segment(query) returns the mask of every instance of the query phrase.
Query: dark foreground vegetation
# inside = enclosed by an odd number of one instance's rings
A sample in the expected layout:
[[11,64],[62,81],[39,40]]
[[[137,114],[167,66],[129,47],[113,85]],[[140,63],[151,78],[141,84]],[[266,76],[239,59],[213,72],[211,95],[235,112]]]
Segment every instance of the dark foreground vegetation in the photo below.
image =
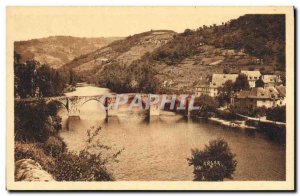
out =
[[114,179],[111,173],[106,168],[107,161],[114,161],[120,152],[120,151],[112,155],[108,158],[103,158],[101,151],[109,149],[109,147],[101,145],[94,145],[96,136],[101,129],[99,128],[92,128],[87,131],[86,147],[77,153],[68,150],[65,143],[60,137],[58,133],[61,128],[61,119],[57,114],[57,108],[55,103],[48,104],[41,102],[27,104],[17,103],[15,107],[15,161],[22,159],[31,159],[36,161],[41,165],[43,169],[52,174],[53,178],[58,181],[109,181]]
[[231,179],[233,178],[233,174],[237,166],[237,162],[235,158],[235,154],[232,153],[227,142],[222,139],[220,139],[209,141],[209,145],[205,145],[205,148],[202,150],[196,149],[192,149],[192,157],[187,159],[189,164],[194,167],[194,181],[222,181],[226,178]]
[[102,145],[91,145],[98,142],[94,141],[101,128],[91,128],[87,133],[86,147],[77,153],[69,151],[59,134],[62,127],[61,122],[61,117],[58,116],[58,112],[61,106],[55,102],[46,103],[38,98],[45,96],[56,96],[61,95],[67,83],[72,84],[75,80],[74,75],[70,72],[68,76],[59,73],[55,70],[50,68],[46,65],[41,65],[36,61],[32,60],[25,63],[20,63],[20,56],[15,53],[14,71],[15,87],[14,89],[15,97],[24,98],[36,98],[35,102],[21,102],[15,101],[14,111],[15,127],[14,133],[15,145],[15,161],[23,159],[31,159],[39,163],[43,169],[52,175],[55,180],[60,181],[104,181],[115,180],[110,172],[105,168],[108,161],[115,161],[120,151],[107,158],[103,158],[101,151],[110,148]]

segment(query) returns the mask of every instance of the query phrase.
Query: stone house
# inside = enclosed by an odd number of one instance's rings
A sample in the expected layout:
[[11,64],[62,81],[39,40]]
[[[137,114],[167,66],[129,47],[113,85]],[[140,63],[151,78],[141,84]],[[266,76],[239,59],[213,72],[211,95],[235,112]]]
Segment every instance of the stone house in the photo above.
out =
[[243,71],[242,69],[241,74],[245,74],[247,77],[247,79],[249,83],[250,88],[254,88],[256,85],[256,81],[259,80],[259,79],[261,75],[260,71]]
[[282,79],[281,81],[280,76],[276,75],[262,75],[261,78],[262,84],[263,82],[263,87],[276,86],[282,84]]
[[280,106],[284,106],[285,104],[285,86],[278,86],[276,87],[258,87],[252,88],[249,90],[242,90],[239,92],[233,95],[231,99],[231,105],[235,106],[236,107],[241,107],[250,109],[262,107],[270,108]]
[[237,76],[238,78],[238,74],[213,74],[211,78],[211,82],[209,82],[209,84],[200,85],[196,87],[195,91],[195,95],[197,96],[206,95],[213,97],[216,97],[218,94],[218,88],[222,87],[225,83],[226,81],[230,80],[235,83]]

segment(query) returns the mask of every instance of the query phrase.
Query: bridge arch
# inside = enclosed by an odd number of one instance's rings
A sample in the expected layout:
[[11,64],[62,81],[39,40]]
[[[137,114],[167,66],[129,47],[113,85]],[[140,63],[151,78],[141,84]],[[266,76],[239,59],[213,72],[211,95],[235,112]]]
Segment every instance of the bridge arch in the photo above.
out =
[[68,113],[69,111],[69,107],[68,109],[67,103],[65,103],[59,100],[50,100],[46,101],[47,104],[54,103],[58,103],[61,107],[62,105],[64,109],[65,108]]
[[102,105],[100,106],[104,106],[100,109],[104,109],[105,107],[105,103],[102,102],[101,99],[97,98],[90,98],[86,100],[84,100],[81,104],[80,102],[79,108],[80,110],[83,106],[83,105],[87,103],[88,102],[92,101],[96,101]]

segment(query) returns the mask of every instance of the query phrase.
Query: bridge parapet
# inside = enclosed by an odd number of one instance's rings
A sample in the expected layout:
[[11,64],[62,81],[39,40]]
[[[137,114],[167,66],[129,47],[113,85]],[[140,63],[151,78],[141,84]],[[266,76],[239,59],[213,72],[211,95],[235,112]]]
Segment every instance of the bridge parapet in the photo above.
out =
[[[123,96],[127,96],[128,102],[134,100],[137,96],[141,99],[143,106],[142,106],[144,110],[149,110],[149,116],[157,115],[156,116],[161,114],[160,110],[169,110],[161,107],[163,102],[170,103],[174,102],[172,107],[177,108],[179,105],[185,109],[186,116],[190,114],[189,104],[190,102],[190,97],[187,97],[185,101],[181,103],[182,102],[179,97],[172,95],[147,94],[126,93],[128,94],[109,94],[105,95],[85,96],[68,96],[54,97],[50,97],[38,98],[42,99],[48,103],[52,101],[56,101],[62,104],[67,110],[70,117],[79,117],[81,108],[85,103],[89,101],[94,100],[99,102],[106,113],[106,117],[108,117],[109,110],[114,110],[118,110],[118,107],[114,107],[117,101],[118,97]],[[17,99],[17,101],[35,101],[39,99],[34,98],[29,99]],[[159,101],[155,101],[156,98]],[[172,111],[171,107],[169,111]],[[116,111],[112,113],[116,114]]]

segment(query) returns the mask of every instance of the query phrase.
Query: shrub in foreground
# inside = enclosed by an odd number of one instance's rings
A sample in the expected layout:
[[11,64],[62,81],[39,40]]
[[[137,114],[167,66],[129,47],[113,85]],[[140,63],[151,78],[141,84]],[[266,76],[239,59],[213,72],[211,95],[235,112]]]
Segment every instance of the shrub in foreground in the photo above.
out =
[[188,159],[189,165],[194,165],[194,181],[222,181],[226,178],[232,179],[232,176],[235,170],[237,165],[237,161],[235,159],[235,155],[231,151],[228,144],[225,140],[221,139],[209,141],[209,145],[205,145],[204,150],[194,149],[192,151],[192,157]]
[[56,136],[50,136],[47,140],[43,146],[44,152],[53,157],[57,157],[58,156],[66,150],[66,145],[60,137]]
[[103,157],[102,150],[110,150],[111,148],[107,146],[103,145],[96,139],[101,129],[100,127],[91,127],[87,132],[86,147],[78,153],[66,151],[63,153],[59,153],[57,157],[55,158],[56,166],[53,174],[58,181],[110,181],[114,180],[112,175],[106,168],[107,163],[110,161],[116,161],[117,156],[121,153],[121,150],[107,157]]
[[108,172],[105,166],[105,161],[102,160],[101,156],[96,154],[92,154],[85,150],[82,150],[78,155],[74,153],[69,152],[61,154],[56,160],[56,167],[54,173],[56,180],[61,181],[112,181],[113,179],[112,175]]

